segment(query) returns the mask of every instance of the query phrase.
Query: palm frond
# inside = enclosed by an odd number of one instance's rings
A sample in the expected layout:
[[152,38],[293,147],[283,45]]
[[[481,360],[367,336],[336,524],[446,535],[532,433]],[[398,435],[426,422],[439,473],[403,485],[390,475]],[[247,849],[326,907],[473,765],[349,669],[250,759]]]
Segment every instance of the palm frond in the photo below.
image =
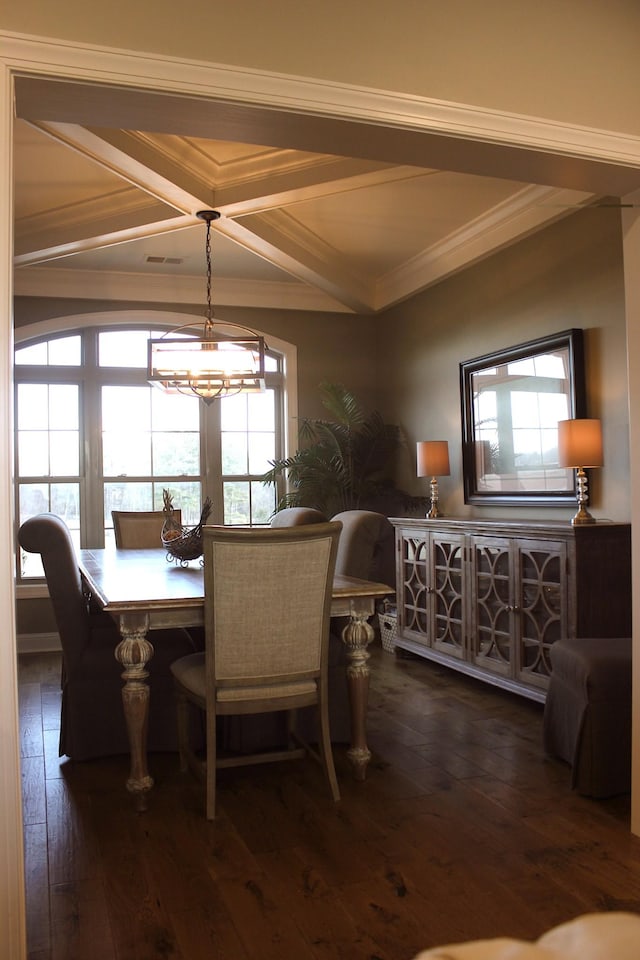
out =
[[426,497],[415,497],[397,488],[394,479],[397,452],[405,442],[399,427],[386,423],[378,411],[365,413],[354,395],[343,386],[323,382],[320,387],[323,395],[323,404],[334,419],[305,418],[301,421],[299,431],[301,446],[293,456],[269,462],[272,468],[262,476],[262,483],[275,485],[285,477],[290,487],[279,501],[278,509],[291,506],[313,506],[330,516],[347,509],[369,508],[382,511],[385,503],[392,509],[413,509],[426,504]]

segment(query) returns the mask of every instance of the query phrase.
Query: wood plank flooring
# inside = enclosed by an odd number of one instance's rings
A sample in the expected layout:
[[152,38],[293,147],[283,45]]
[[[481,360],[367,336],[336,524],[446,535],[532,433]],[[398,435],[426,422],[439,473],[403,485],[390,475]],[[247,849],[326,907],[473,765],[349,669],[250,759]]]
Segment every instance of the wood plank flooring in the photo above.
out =
[[75,765],[58,758],[59,662],[55,655],[30,655],[19,660],[29,960],[411,960],[419,950],[447,942],[500,935],[534,939],[551,926],[585,912],[623,909],[640,913],[640,840],[629,833],[629,798],[593,801],[570,792],[568,766],[545,757],[541,745],[542,706],[420,660],[399,658],[373,648],[368,739],[374,754],[366,783],[353,781],[343,747],[335,748],[342,802],[333,805],[319,769],[311,761],[220,771],[219,818],[213,825],[205,820],[202,787],[179,772],[175,755],[152,755],[151,765],[156,784],[148,812],[137,816],[123,787],[129,767],[123,757]]

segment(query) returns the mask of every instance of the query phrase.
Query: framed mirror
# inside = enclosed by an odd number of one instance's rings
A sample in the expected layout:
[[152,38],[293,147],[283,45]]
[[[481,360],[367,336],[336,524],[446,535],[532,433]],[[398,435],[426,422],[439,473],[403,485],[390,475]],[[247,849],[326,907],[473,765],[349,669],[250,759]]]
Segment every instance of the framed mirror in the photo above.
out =
[[558,466],[557,426],[558,420],[585,417],[584,352],[582,330],[572,329],[460,363],[463,443],[464,502],[488,505],[562,505],[575,503],[575,470]]

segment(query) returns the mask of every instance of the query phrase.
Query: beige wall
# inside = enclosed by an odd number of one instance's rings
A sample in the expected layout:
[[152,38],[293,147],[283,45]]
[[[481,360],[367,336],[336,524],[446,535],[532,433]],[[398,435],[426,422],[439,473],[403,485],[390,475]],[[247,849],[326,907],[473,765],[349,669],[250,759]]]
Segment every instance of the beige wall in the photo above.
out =
[[[459,362],[572,327],[585,329],[587,414],[603,420],[605,467],[592,471],[591,504],[596,516],[623,521],[630,519],[630,499],[626,339],[620,217],[619,210],[598,208],[579,212],[401,305],[379,319],[380,347],[378,377],[381,393],[380,403],[385,415],[403,426],[411,446],[418,439],[445,439],[449,440],[452,476],[439,482],[442,511],[456,516],[569,518],[568,508],[492,508],[464,506],[461,467],[461,429]],[[414,492],[426,492],[412,475],[403,481]]]
[[640,4],[635,0],[540,0],[532,6],[531,0],[393,0],[323,0],[322,4],[292,0],[208,0],[182,0],[178,6],[173,0],[116,0],[99,4],[78,0],[14,0],[0,7],[0,29],[162,54],[168,56],[242,66],[412,94],[612,130],[640,133],[637,92],[640,87],[640,59],[637,55],[637,40],[640,35]]

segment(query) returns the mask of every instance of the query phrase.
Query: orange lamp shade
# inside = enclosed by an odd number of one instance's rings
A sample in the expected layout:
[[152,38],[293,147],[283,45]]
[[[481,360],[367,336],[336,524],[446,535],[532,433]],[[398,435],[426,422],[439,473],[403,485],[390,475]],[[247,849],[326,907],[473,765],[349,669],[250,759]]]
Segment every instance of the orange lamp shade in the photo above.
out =
[[603,455],[601,421],[596,419],[571,419],[558,422],[558,453],[560,467],[600,467],[603,463]]
[[429,476],[433,477],[450,475],[450,471],[448,447],[448,441],[419,441],[417,444],[417,476]]

